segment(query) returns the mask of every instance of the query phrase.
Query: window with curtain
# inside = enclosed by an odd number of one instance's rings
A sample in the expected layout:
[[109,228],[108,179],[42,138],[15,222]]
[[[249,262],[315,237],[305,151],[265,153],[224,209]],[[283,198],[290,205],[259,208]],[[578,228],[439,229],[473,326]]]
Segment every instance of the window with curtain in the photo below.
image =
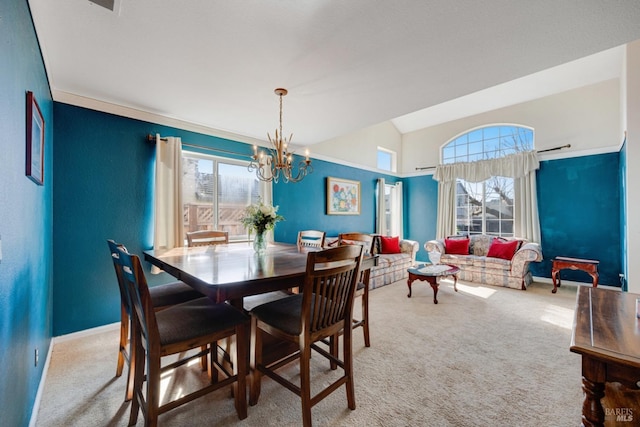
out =
[[183,175],[182,182],[184,217],[184,232],[203,230],[219,230],[228,231],[230,241],[245,241],[249,239],[248,232],[240,221],[246,206],[257,202],[260,197],[264,200],[270,199],[264,192],[264,187],[258,180],[255,174],[248,171],[246,162],[239,161],[191,152],[183,151],[182,157]]
[[[515,228],[515,210],[518,203],[519,193],[516,189],[514,176],[499,176],[495,175],[479,182],[474,182],[460,178],[456,179],[455,192],[455,230],[457,234],[485,234],[503,237],[513,237]],[[533,129],[512,125],[502,125],[478,128],[458,136],[442,147],[442,163],[447,164],[484,161],[502,158],[533,149]]]
[[384,178],[380,178],[376,181],[378,186],[376,201],[377,205],[376,220],[376,233],[387,236],[399,236],[402,240],[403,230],[403,196],[402,183],[398,182],[394,184],[386,184]]

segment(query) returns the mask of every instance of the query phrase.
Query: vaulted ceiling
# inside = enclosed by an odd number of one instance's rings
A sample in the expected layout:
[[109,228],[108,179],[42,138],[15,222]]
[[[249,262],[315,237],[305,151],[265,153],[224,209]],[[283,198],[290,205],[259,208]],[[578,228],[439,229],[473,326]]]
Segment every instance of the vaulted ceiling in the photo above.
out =
[[284,134],[294,132],[293,144],[310,145],[389,120],[403,133],[453,119],[620,76],[624,55],[623,44],[640,39],[640,1],[630,0],[432,0],[428,1],[408,0],[190,0],[185,2],[164,0],[112,0],[112,10],[87,0],[29,0],[54,99],[79,105],[96,103],[106,108],[124,107],[264,141],[278,124],[278,99],[272,90],[282,86],[290,91],[283,101]]

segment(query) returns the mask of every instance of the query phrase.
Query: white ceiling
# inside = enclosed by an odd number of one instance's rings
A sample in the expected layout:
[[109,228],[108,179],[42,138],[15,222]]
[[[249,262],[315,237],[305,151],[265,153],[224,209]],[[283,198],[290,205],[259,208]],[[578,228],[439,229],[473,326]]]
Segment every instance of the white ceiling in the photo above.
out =
[[234,0],[115,0],[115,12],[84,0],[29,0],[54,99],[67,101],[87,98],[262,140],[278,126],[278,99],[272,91],[279,86],[290,90],[284,100],[284,134],[294,132],[293,144],[310,145],[392,119],[400,133],[620,76],[624,55],[623,44],[640,39],[640,0],[490,0]]

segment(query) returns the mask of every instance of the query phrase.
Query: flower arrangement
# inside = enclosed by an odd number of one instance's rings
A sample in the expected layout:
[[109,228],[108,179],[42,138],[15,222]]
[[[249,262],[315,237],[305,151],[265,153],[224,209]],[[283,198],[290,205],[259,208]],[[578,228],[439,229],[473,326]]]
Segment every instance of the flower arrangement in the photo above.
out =
[[250,231],[255,231],[256,235],[262,235],[268,230],[272,230],[277,222],[284,220],[283,216],[277,214],[278,206],[266,205],[259,199],[257,203],[249,206],[245,209],[243,217],[241,219],[242,224]]

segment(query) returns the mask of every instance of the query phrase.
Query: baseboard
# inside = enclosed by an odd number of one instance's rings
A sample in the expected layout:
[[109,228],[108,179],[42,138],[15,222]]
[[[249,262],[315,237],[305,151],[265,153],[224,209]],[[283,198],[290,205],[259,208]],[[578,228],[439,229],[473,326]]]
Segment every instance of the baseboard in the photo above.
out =
[[29,427],[35,427],[36,425],[40,404],[46,380],[49,366],[52,355],[53,347],[53,339],[52,339],[48,350],[46,358],[41,377],[39,383],[30,418]]
[[[578,286],[584,286],[591,287],[593,283],[579,282],[566,280],[562,279],[562,286],[566,286],[565,285],[577,287]],[[553,282],[551,278],[533,276],[533,281],[538,283],[542,283],[549,284],[553,287]],[[617,286],[612,286],[608,285],[598,284],[598,288],[602,288],[604,289],[621,291],[621,287]]]

